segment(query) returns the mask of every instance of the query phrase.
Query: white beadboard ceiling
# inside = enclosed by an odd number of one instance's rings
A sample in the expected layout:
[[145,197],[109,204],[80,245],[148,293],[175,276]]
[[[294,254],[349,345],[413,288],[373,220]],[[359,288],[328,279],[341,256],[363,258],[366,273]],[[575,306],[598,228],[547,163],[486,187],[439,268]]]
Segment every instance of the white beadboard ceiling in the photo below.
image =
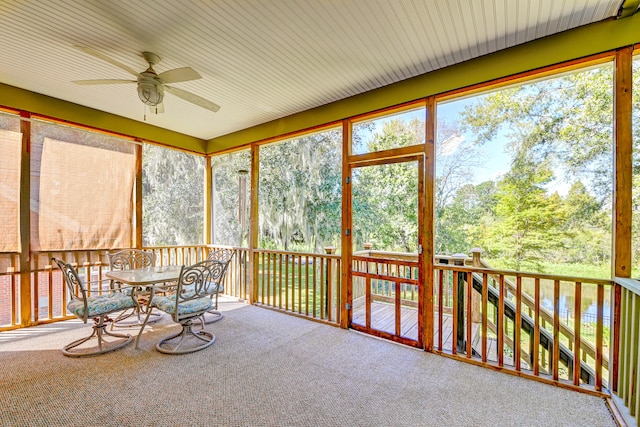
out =
[[165,114],[145,114],[147,123],[204,139],[210,139],[348,97],[456,63],[552,34],[615,16],[623,0],[181,0],[1,0],[0,5],[0,37],[1,43],[0,82],[143,122],[145,106],[138,100],[135,84],[80,86],[70,81],[92,79],[131,79],[131,75],[119,68],[73,48],[75,44],[90,47],[136,70],[143,71],[147,65],[140,55],[144,50],[156,53],[163,59],[154,69],[158,72],[189,66],[202,75],[202,79],[172,85],[210,100],[222,106],[217,114],[192,105],[170,94],[165,94]]

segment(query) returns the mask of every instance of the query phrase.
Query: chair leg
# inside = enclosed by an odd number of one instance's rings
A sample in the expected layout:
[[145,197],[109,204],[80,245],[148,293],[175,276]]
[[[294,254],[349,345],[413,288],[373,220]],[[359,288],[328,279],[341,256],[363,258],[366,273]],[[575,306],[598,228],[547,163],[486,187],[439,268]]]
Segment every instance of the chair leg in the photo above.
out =
[[200,318],[200,322],[203,330],[205,324],[210,324],[218,321],[222,319],[223,315],[218,309],[218,297],[219,293],[215,293],[215,299],[214,304],[212,309],[204,313]]
[[[212,333],[203,330],[195,331],[193,329],[192,319],[182,325],[182,329],[179,332],[166,337],[161,340],[156,344],[156,348],[159,352],[167,354],[183,354],[198,351],[207,348],[215,342],[216,338]],[[205,342],[200,345],[183,349],[180,348],[187,340],[191,336],[201,341]],[[172,347],[170,342],[176,339],[178,339],[177,343]]]
[[[79,339],[63,347],[62,352],[65,356],[72,357],[87,357],[102,354],[120,349],[132,342],[133,338],[130,334],[118,334],[109,332],[104,322],[112,322],[112,319],[105,319],[103,315],[99,317],[94,319],[94,324],[92,328],[92,334],[87,337]],[[70,351],[93,338],[93,337],[97,337],[97,347],[90,348],[85,351]],[[103,339],[104,335],[125,339],[123,341],[109,346]]]

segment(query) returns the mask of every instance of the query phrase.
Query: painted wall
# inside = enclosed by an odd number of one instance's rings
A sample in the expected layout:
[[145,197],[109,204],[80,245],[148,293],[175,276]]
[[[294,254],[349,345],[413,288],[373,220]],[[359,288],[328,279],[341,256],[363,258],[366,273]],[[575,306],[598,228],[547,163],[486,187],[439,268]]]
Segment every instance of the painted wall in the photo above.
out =
[[579,58],[613,50],[620,47],[640,43],[640,12],[630,17],[617,20],[611,19],[575,29],[490,54],[412,78],[375,90],[250,128],[209,140],[206,149],[209,154],[249,143],[343,119],[398,104],[462,88],[476,84]]
[[0,83],[0,105],[61,120],[97,128],[172,146],[198,153],[205,153],[207,142],[197,138],[136,121],[51,97]]

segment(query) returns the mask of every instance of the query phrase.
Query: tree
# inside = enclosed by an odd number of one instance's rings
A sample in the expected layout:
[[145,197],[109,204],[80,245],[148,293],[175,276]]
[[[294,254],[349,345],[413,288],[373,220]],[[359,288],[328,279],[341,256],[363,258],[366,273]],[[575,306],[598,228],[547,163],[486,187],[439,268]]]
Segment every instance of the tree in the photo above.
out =
[[260,148],[259,219],[260,243],[262,247],[296,250],[304,248],[309,251],[320,252],[323,246],[339,244],[341,225],[341,132],[337,130],[331,130],[275,144]]
[[553,177],[549,165],[534,162],[521,156],[516,156],[510,171],[498,185],[499,191],[496,196],[497,200],[495,211],[497,219],[488,242],[490,252],[504,259],[507,267],[517,270],[531,268],[536,271],[543,271],[542,265],[549,251],[561,245],[563,232],[560,226],[564,220],[559,216],[561,200],[557,193],[547,197],[545,186]]
[[[496,220],[492,227],[493,240],[485,242],[491,256],[501,257],[505,264],[519,268],[541,268],[543,262],[576,262],[601,263],[609,258],[611,237],[612,161],[613,134],[612,67],[605,65],[599,67],[546,80],[504,89],[477,97],[461,114],[462,129],[475,136],[477,144],[485,144],[500,139],[506,139],[512,156],[511,169],[498,185]],[[550,183],[571,188],[566,194],[550,194]]]
[[[372,242],[376,248],[392,251],[417,252],[418,202],[418,172],[415,161],[355,168],[352,175],[353,201],[352,205],[354,242],[357,248],[366,242]],[[424,121],[417,118],[409,120],[393,118],[380,123],[378,128],[372,126],[367,129],[371,136],[366,143],[365,153],[420,144],[424,142]]]
[[179,151],[153,145],[145,144],[143,155],[143,244],[149,246],[203,244],[204,214],[204,158]]

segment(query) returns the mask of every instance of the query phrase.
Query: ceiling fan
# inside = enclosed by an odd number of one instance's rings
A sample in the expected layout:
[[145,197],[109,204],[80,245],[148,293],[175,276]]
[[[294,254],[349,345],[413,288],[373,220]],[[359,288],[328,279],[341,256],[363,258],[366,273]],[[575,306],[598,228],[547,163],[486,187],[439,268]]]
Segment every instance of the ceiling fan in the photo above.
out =
[[165,90],[171,94],[189,102],[216,113],[220,108],[220,106],[208,100],[187,91],[169,85],[167,84],[194,80],[202,78],[195,70],[190,67],[177,68],[163,72],[159,74],[152,67],[160,62],[160,57],[152,52],[142,52],[142,56],[148,64],[146,71],[138,72],[128,66],[117,61],[97,51],[85,46],[73,46],[88,54],[111,64],[135,76],[137,80],[115,79],[81,80],[72,82],[81,85],[117,84],[137,83],[137,90],[140,100],[149,107],[153,113],[164,113],[163,99]]

